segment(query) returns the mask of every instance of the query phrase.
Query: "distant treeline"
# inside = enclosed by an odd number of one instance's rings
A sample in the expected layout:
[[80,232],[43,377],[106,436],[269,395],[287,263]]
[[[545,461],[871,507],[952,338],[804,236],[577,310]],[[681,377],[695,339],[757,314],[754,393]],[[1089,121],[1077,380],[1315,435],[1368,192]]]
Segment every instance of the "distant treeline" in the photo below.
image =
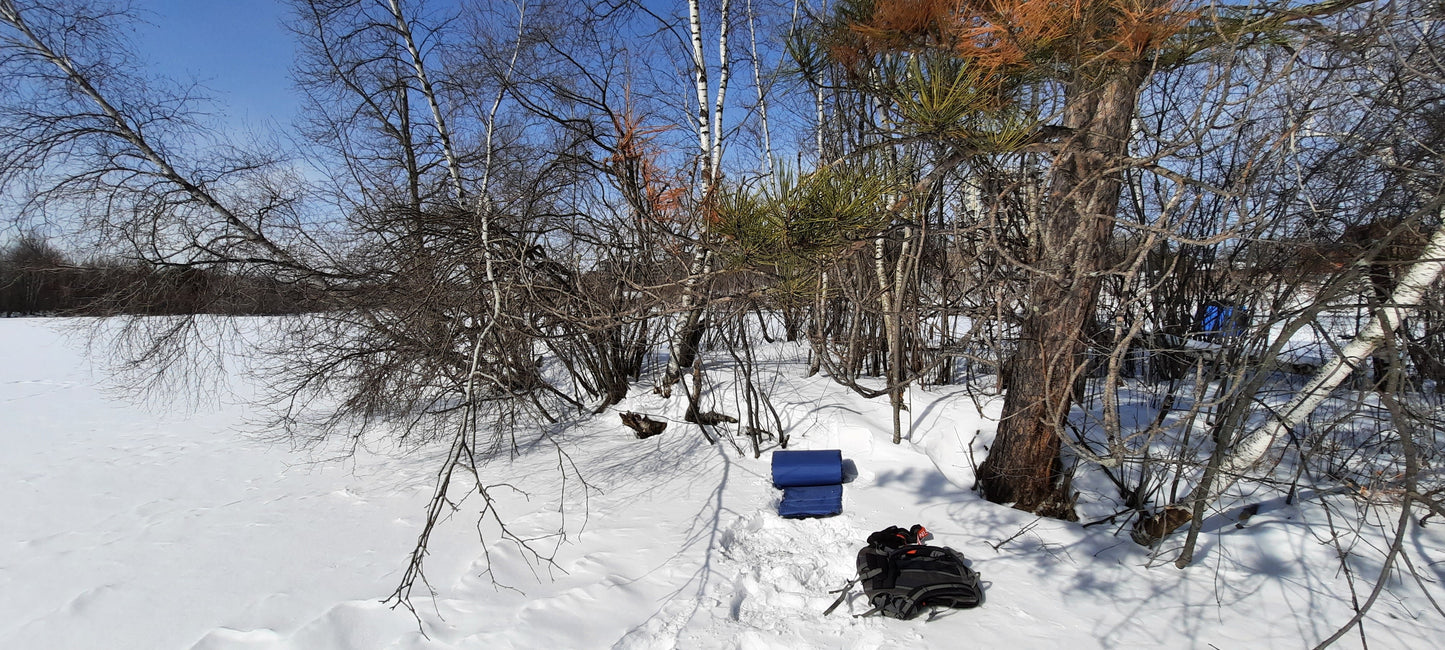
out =
[[315,309],[318,301],[303,288],[269,279],[198,268],[168,268],[111,260],[76,261],[38,236],[24,236],[0,249],[0,316],[33,315],[100,316],[124,314],[155,315],[185,314],[268,315],[294,313]]

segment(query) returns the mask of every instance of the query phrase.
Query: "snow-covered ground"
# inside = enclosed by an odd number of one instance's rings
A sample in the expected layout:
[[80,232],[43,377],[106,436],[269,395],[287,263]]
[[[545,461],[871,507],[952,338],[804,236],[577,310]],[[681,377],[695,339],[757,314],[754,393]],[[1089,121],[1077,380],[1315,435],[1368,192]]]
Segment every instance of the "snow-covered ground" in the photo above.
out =
[[[325,448],[303,454],[239,431],[248,414],[243,404],[209,404],[196,411],[130,402],[110,393],[47,319],[0,319],[0,648],[711,648],[1042,647],[1291,648],[1317,644],[1352,615],[1350,592],[1320,508],[1269,501],[1243,529],[1224,513],[1208,520],[1195,565],[1182,571],[1172,567],[1176,539],[1156,559],[1107,525],[1092,527],[1041,519],[984,502],[971,491],[970,445],[981,460],[999,402],[978,403],[954,388],[911,392],[912,440],[894,447],[886,400],[866,401],[823,378],[803,378],[803,363],[783,360],[771,393],[791,431],[794,448],[840,448],[858,467],[858,477],[845,488],[845,514],[829,519],[787,520],[778,517],[767,461],[707,443],[695,428],[677,421],[662,435],[640,442],[617,421],[616,410],[680,415],[681,406],[640,390],[612,412],[582,419],[541,443],[523,441],[523,454],[494,460],[484,468],[504,517],[550,565],[507,543],[494,543],[496,530],[475,524],[480,502],[468,501],[434,535],[426,573],[435,596],[415,595],[421,622],[382,603],[395,587],[420,527],[442,449],[398,450],[378,441],[339,461]],[[827,618],[821,614],[853,572],[854,554],[870,532],[890,525],[924,523],[940,543],[961,550],[985,579],[986,604],[909,622],[850,615],[867,609],[861,595]],[[1433,523],[1405,541],[1424,584],[1400,575],[1364,622],[1371,648],[1439,648],[1445,623],[1426,597],[1445,595],[1445,534]],[[1372,577],[1384,550],[1361,543],[1351,550],[1354,572]],[[591,488],[557,479],[561,448]],[[1353,631],[1340,646],[1361,645]]]

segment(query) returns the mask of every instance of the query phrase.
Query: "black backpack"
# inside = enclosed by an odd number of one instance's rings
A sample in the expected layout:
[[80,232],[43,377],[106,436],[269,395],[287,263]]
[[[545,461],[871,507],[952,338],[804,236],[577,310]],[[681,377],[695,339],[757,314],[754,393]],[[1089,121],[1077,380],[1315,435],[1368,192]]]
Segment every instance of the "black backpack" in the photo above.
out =
[[932,536],[920,524],[908,529],[894,526],[870,535],[867,545],[859,551],[857,558],[858,576],[841,590],[841,595],[823,614],[828,615],[842,603],[855,583],[861,583],[872,609],[858,616],[876,614],[906,620],[912,619],[934,607],[972,608],[982,604],[983,596],[978,573],[968,567],[962,554],[951,548],[921,544]]

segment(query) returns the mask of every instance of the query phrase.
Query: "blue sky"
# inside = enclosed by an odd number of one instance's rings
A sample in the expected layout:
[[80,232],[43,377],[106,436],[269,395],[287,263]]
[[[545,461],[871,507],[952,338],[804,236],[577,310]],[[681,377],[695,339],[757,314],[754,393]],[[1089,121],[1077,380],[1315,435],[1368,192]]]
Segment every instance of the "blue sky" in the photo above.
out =
[[[224,115],[223,125],[231,129],[264,131],[269,122],[285,129],[297,116],[300,104],[289,75],[295,54],[295,37],[283,26],[291,11],[283,0],[131,0],[144,23],[137,25],[135,44],[150,70],[180,82],[199,81],[210,90],[218,110]],[[677,0],[651,0],[647,3],[664,15],[686,14]],[[446,0],[433,0],[429,6],[447,6]],[[734,47],[743,48],[741,40]]]
[[285,127],[295,118],[299,106],[289,75],[294,56],[294,40],[282,25],[289,11],[280,0],[135,0],[145,24],[137,26],[136,43],[152,69],[179,81],[196,80],[211,90],[218,110],[226,116],[224,122],[229,128],[262,130],[269,122]]

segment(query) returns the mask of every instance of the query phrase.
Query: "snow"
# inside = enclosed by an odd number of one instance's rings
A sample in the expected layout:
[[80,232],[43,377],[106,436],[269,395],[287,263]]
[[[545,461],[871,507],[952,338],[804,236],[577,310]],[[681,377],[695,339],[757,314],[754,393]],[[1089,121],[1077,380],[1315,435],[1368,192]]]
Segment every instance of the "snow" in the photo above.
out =
[[[416,594],[419,618],[382,603],[395,587],[419,530],[443,448],[401,449],[373,440],[342,460],[330,448],[299,452],[242,429],[250,414],[244,404],[223,401],[194,411],[130,400],[111,392],[50,319],[0,319],[0,594],[0,648],[874,648],[904,643],[914,647],[1301,647],[1318,643],[1352,615],[1348,586],[1321,507],[1269,499],[1243,529],[1225,512],[1207,519],[1195,566],[1173,568],[1176,539],[1155,557],[1110,527],[1045,520],[982,501],[972,490],[972,461],[982,459],[1000,408],[998,398],[972,398],[956,387],[910,391],[912,439],[894,446],[887,400],[865,400],[822,377],[805,378],[801,349],[777,346],[770,395],[790,428],[794,448],[840,448],[859,472],[845,488],[843,516],[791,521],[778,517],[766,452],[759,460],[707,442],[680,418],[682,405],[640,389],[609,413],[580,419],[484,467],[503,517],[548,563],[497,537],[494,525],[476,525],[480,502],[469,500],[434,533],[426,574],[435,595]],[[923,522],[941,543],[963,551],[985,580],[986,604],[909,622],[850,616],[868,609],[860,593],[828,618],[821,614],[853,573],[854,554],[870,531]],[[1412,578],[1397,575],[1365,621],[1371,648],[1436,646],[1445,624]],[[1437,601],[1445,575],[1445,536],[1434,524],[1414,530],[1406,546]],[[615,415],[630,409],[674,420],[664,434],[638,442]],[[1386,541],[1351,548],[1352,571],[1372,578]],[[559,479],[559,448],[591,487]],[[1354,631],[1339,646],[1359,647]]]

